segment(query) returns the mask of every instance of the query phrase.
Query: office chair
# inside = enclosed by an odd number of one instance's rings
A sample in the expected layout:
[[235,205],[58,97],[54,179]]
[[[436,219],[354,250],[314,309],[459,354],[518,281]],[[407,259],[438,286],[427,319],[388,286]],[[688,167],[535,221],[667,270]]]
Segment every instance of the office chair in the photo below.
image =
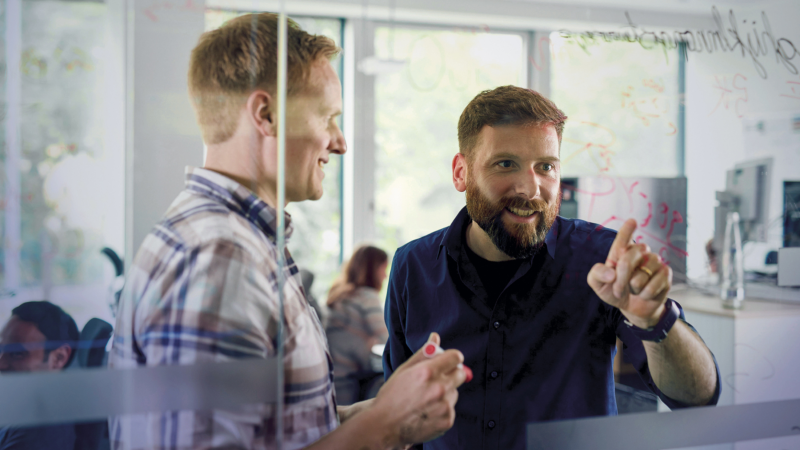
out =
[[119,255],[112,249],[108,247],[103,247],[101,251],[110,261],[114,268],[115,274],[115,278],[111,286],[112,297],[109,302],[109,306],[112,314],[115,318],[119,303],[123,285],[124,283],[124,263]]
[[[80,368],[96,368],[105,366],[107,358],[106,346],[113,332],[113,328],[109,323],[97,318],[91,318],[81,330],[80,339],[76,352],[75,359]],[[106,450],[110,448],[109,442],[107,421],[101,421],[75,424],[76,440],[74,450]]]
[[105,349],[113,331],[113,327],[108,323],[103,320],[96,318],[91,318],[83,328],[80,334],[80,340],[76,354],[77,363],[82,367],[100,367],[105,365],[106,353]]

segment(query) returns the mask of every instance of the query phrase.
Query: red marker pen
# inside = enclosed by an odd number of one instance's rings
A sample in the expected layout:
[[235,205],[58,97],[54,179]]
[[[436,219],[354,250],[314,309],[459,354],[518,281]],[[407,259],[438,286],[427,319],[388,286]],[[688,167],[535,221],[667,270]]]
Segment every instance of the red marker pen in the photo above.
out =
[[[431,358],[445,351],[435,343],[429,342],[424,345],[423,349],[423,353],[426,357]],[[473,379],[473,374],[470,368],[460,363],[459,362],[458,367],[464,370],[466,375],[465,382],[469,382]]]

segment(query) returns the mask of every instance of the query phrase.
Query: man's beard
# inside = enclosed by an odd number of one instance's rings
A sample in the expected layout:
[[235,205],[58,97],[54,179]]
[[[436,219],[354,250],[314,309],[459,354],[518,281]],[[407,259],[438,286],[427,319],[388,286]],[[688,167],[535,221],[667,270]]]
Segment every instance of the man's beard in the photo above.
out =
[[[492,203],[481,191],[475,182],[471,180],[467,183],[466,196],[467,210],[472,220],[486,232],[496,247],[505,254],[515,259],[530,258],[542,247],[544,240],[558,213],[560,205],[560,196],[551,206],[541,199],[526,200],[519,197],[503,197],[497,203]],[[538,211],[540,216],[536,223],[518,223],[506,224],[502,218],[503,211],[509,207]]]

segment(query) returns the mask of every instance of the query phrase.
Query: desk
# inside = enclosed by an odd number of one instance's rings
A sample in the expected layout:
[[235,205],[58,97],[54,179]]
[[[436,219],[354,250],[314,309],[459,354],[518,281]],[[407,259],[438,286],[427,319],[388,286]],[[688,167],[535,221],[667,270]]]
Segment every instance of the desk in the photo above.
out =
[[747,298],[743,303],[743,308],[736,310],[723,307],[719,297],[711,295],[689,288],[685,285],[676,285],[670,292],[670,297],[679,302],[685,310],[695,312],[737,319],[777,317],[784,316],[800,316],[800,303],[780,302],[755,298]]
[[[696,328],[716,357],[720,368],[722,390],[719,405],[730,405],[800,398],[800,303],[784,303],[746,298],[742,310],[733,310],[724,308],[720,299],[683,286],[675,286],[670,293],[670,297],[679,302],[684,310],[687,321]],[[800,448],[800,436],[762,441],[742,442],[726,447],[738,450],[779,450],[785,448]]]

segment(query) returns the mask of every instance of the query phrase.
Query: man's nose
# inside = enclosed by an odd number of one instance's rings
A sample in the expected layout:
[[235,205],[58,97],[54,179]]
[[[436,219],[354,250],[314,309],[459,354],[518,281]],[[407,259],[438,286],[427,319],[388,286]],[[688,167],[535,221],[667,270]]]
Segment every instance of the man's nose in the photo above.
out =
[[516,184],[516,193],[528,199],[532,199],[538,197],[540,194],[540,190],[541,180],[535,169],[531,167],[521,175]]
[[347,145],[345,139],[341,130],[337,126],[327,149],[332,153],[341,155],[347,152]]

